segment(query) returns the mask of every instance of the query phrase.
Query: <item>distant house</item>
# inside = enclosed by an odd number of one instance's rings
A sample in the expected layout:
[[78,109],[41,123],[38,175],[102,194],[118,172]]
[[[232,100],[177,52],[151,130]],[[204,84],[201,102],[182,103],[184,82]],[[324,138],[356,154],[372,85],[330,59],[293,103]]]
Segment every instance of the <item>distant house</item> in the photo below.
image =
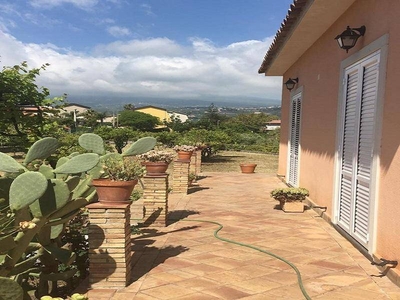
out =
[[77,115],[80,114],[84,113],[87,111],[91,109],[91,107],[78,104],[74,103],[71,103],[67,105],[62,109],[67,113],[74,113],[74,111]]
[[166,109],[161,108],[153,106],[142,106],[144,107],[135,108],[134,110],[148,114],[158,118],[162,123],[165,122],[170,122],[171,120],[171,119]]
[[176,119],[181,120],[179,121],[183,123],[185,122],[189,119],[187,115],[174,112],[170,112],[172,113],[169,113],[170,119]]
[[281,120],[273,120],[269,122],[265,125],[265,130],[267,130],[267,131],[279,129],[281,126]]
[[[400,1],[388,0],[295,0],[264,59],[258,72],[270,76],[283,76],[283,82],[293,84],[288,88],[283,84],[281,119],[282,123],[278,172],[289,185],[306,187],[310,192],[310,203],[323,208],[317,211],[366,255],[378,262],[383,258],[390,261],[400,261],[400,204],[399,200],[400,182],[400,104],[398,91],[400,56]],[[400,263],[386,265],[385,273],[400,284]],[[358,37],[354,47],[345,47],[352,37]],[[337,41],[341,42],[342,50]]]

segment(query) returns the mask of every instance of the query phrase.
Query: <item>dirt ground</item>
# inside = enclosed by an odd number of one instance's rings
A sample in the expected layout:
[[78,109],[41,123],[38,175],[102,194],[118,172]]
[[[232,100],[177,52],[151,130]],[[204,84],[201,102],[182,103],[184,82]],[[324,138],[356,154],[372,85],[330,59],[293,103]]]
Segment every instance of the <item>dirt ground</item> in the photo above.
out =
[[276,174],[278,166],[278,155],[265,154],[259,153],[242,152],[230,151],[219,151],[218,153],[207,160],[202,162],[202,172],[240,172],[240,163],[253,163],[257,164],[255,171],[257,173],[261,173]]

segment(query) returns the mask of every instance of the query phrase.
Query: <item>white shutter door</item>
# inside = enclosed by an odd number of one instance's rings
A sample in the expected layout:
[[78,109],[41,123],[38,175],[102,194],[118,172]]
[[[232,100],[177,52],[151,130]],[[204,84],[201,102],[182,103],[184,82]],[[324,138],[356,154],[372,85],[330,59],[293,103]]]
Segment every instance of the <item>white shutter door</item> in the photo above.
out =
[[291,113],[291,125],[289,145],[289,162],[288,183],[293,186],[298,186],[298,175],[299,153],[299,147],[300,129],[301,107],[301,94],[296,94],[292,99],[291,108],[292,106]]
[[348,68],[345,72],[346,79],[345,86],[343,129],[341,159],[339,205],[338,206],[338,224],[359,242],[364,246],[367,247],[369,240],[369,232],[370,228],[369,224],[371,201],[372,202],[370,189],[372,176],[373,150],[375,131],[375,121],[378,81],[379,59],[379,51]]
[[369,218],[371,173],[373,160],[374,130],[375,116],[378,82],[378,62],[373,60],[372,64],[363,67],[363,81],[361,106],[360,110],[358,159],[357,164],[356,190],[355,197],[354,233],[365,245],[368,241],[369,225]]
[[354,154],[356,150],[357,128],[357,113],[358,85],[359,77],[357,69],[350,69],[347,73],[345,102],[344,121],[344,125],[342,145],[342,155],[341,186],[339,202],[339,215],[338,222],[342,227],[348,231],[350,231],[351,218],[352,212],[352,201],[354,192],[353,189],[354,168],[355,164],[354,158]]

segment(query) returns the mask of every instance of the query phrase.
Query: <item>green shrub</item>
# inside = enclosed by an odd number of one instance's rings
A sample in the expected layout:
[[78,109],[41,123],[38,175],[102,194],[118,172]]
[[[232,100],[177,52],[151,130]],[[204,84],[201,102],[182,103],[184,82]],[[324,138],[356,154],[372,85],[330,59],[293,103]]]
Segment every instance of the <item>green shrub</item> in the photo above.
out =
[[280,201],[288,201],[286,202],[294,201],[305,200],[306,197],[309,196],[309,192],[307,189],[303,188],[278,188],[273,190],[270,194],[273,199]]

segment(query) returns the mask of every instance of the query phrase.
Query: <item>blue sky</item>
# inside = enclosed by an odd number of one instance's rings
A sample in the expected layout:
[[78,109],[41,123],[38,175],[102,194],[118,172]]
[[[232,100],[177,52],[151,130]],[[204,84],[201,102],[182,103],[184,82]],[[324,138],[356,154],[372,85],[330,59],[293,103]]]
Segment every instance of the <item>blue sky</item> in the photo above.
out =
[[267,78],[256,73],[263,57],[293,0],[149,0],[145,1],[127,0],[0,0],[0,66],[7,66],[26,61],[33,68],[49,62],[50,66],[40,77],[40,83],[49,88],[53,95],[65,93],[73,95],[119,95],[137,97],[147,97],[212,100],[212,97],[259,98],[280,99],[281,89],[281,78]]

